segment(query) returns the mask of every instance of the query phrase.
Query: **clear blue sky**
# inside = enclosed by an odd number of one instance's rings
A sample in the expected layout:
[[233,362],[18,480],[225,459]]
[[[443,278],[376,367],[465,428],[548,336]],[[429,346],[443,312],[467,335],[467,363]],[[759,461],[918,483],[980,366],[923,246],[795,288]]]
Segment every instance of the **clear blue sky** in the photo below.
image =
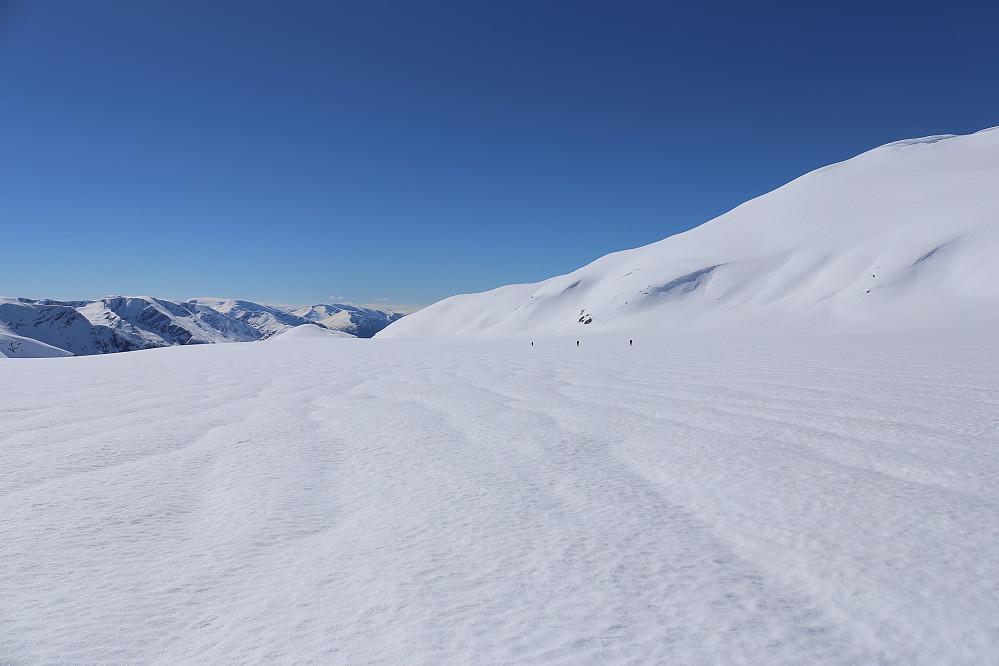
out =
[[692,227],[807,172],[890,141],[939,133],[968,133],[999,124],[999,2],[666,2],[513,0],[381,1],[40,0],[0,2],[0,295],[77,299],[119,294],[176,297],[215,296],[294,304],[327,302],[332,297],[355,303],[426,304],[453,294],[542,279],[573,270],[606,253],[643,245]]

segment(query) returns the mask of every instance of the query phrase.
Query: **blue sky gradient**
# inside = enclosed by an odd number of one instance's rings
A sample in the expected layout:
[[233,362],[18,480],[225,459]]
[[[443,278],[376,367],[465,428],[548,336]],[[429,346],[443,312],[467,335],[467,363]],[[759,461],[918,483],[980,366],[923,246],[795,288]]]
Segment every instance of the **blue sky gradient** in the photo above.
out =
[[364,304],[424,305],[448,296],[567,273],[609,252],[647,244],[700,224],[806,172],[894,140],[940,133],[968,133],[999,124],[999,2],[610,2],[564,1],[302,2],[137,2],[126,0],[0,2],[0,229],[3,233],[0,295],[79,299],[121,294],[184,298],[210,295],[297,305],[338,299]]

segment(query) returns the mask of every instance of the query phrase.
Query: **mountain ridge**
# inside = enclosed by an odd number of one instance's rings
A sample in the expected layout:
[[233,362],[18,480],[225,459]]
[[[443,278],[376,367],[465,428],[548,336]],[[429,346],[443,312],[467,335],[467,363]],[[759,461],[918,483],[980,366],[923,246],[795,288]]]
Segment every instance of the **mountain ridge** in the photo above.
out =
[[299,316],[292,312],[303,308],[285,308],[260,304],[245,300],[203,298],[180,301],[144,296],[108,296],[102,299],[74,301],[17,297],[0,297],[0,355],[8,357],[32,357],[103,354],[178,345],[246,342],[267,339],[297,326],[316,325],[356,337],[369,337],[403,315],[398,313],[338,304],[324,304],[310,307],[322,309],[328,316],[318,319]]

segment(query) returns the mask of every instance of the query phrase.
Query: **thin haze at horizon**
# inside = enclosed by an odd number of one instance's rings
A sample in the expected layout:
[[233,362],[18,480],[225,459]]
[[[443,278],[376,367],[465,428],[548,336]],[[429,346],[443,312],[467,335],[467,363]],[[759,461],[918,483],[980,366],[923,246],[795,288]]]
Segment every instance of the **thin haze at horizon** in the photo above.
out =
[[993,2],[859,3],[705,2],[684,8],[661,2],[194,2],[0,2],[0,224],[5,236],[0,295],[78,300],[120,294],[184,298],[215,296],[294,305],[342,300],[387,308],[425,305],[448,296],[567,273],[609,252],[641,246],[692,228],[807,172],[895,140],[943,133],[966,134],[999,124],[999,89],[993,81],[999,61],[999,5]]

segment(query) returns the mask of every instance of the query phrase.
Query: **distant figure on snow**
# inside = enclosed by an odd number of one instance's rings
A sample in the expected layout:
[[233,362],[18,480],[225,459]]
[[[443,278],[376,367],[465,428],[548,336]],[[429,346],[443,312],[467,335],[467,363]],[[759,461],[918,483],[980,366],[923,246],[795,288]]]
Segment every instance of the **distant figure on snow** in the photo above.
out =
[[629,346],[632,346],[633,345],[633,341],[631,338],[629,341]]
[[577,347],[579,346],[579,342],[578,339],[576,343]]

